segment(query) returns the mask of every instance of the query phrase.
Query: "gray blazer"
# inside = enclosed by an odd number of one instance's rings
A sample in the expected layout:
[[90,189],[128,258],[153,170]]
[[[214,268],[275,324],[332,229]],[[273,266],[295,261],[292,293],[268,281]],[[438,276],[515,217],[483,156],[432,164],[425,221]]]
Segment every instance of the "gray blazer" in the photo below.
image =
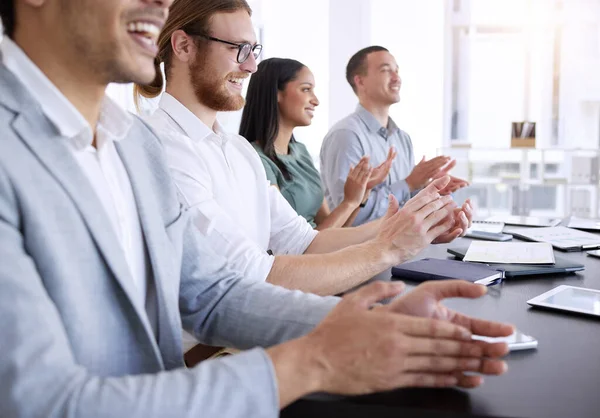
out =
[[158,299],[158,334],[155,338],[142,303],[137,302],[126,261],[98,198],[67,147],[66,139],[59,136],[29,93],[5,67],[0,64],[0,417],[249,417],[278,415],[278,399],[273,367],[263,349],[257,348],[220,360],[207,361],[192,370],[182,367],[181,325],[204,343],[249,349],[269,345],[305,334],[330,311],[338,300],[290,291],[253,280],[243,280],[224,264],[224,258],[215,255],[194,229],[185,207],[180,207],[158,139],[137,117],[129,137],[119,142],[116,147],[129,175],[137,204]]

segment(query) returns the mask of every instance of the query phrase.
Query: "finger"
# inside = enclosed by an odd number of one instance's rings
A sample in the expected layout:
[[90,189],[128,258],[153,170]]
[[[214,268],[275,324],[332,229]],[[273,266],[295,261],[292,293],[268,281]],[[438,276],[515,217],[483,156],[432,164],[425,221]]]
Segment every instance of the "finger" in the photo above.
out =
[[451,387],[456,386],[459,382],[458,377],[450,374],[420,373],[403,373],[395,384],[396,387],[428,387],[432,388]]
[[456,208],[454,213],[456,221],[456,227],[465,230],[469,227],[469,221],[465,213],[464,213],[462,208]]
[[474,375],[466,375],[462,373],[458,373],[453,376],[457,379],[457,386],[463,388],[469,388],[467,389],[475,388],[483,384],[484,380],[482,376]]
[[431,235],[431,239],[433,243],[438,244],[449,243],[461,236],[466,232],[460,228],[450,230],[449,232],[443,232],[438,234],[432,230]]
[[[478,372],[485,367],[490,368],[489,366],[484,366],[485,361],[481,358],[467,358],[440,356],[408,356],[404,362],[405,370],[408,372],[424,372],[447,373],[458,371],[465,371]],[[497,367],[493,368],[495,372]]]
[[358,290],[345,296],[343,299],[347,303],[355,304],[358,308],[368,309],[374,304],[384,299],[396,296],[404,290],[405,286],[403,282],[386,282],[378,281],[365,286]]
[[357,166],[363,167],[367,165],[368,165],[369,159],[369,157],[367,156],[363,156],[360,160]]
[[475,358],[456,357],[444,356],[410,356],[406,358],[404,365],[407,372],[426,372],[447,373],[468,371],[475,372],[485,375],[503,375],[507,370],[507,364],[502,360],[497,359]]
[[410,344],[408,354],[413,355],[436,355],[443,356],[466,357],[482,357],[488,347],[480,343],[484,341],[474,340],[469,342],[445,339],[436,339],[428,338],[414,337],[410,340]]
[[431,182],[424,190],[430,189],[438,192],[442,190],[447,186],[450,181],[450,177],[448,176],[443,176]]
[[449,162],[450,158],[445,156],[437,156],[439,157],[435,157],[428,161],[426,163],[429,169],[438,169],[438,170],[445,166]]
[[361,184],[367,185],[365,184],[368,183],[368,182],[373,172],[373,168],[369,167],[368,168],[363,174],[363,178],[361,180]]
[[484,357],[493,358],[497,358],[502,357],[509,353],[510,350],[508,344],[504,342],[496,342],[492,343],[478,340],[473,340],[475,344],[481,348]]
[[452,170],[456,165],[457,164],[457,160],[455,159],[453,159],[442,169],[446,172],[448,172]]
[[453,206],[454,202],[450,196],[443,196],[427,204],[417,211],[417,214],[423,218],[420,218],[427,222],[429,228],[441,222],[447,217],[452,218],[452,216],[450,216],[454,210]]
[[480,370],[474,370],[478,373],[485,375],[501,375],[505,373],[508,369],[506,362],[502,360],[498,359],[486,359],[484,358],[479,369]]
[[473,209],[470,203],[466,202],[464,204],[463,202],[462,208],[468,220],[469,228],[472,224],[473,214]]
[[389,218],[395,215],[399,210],[399,203],[398,201],[393,194],[389,194],[391,195],[388,195],[388,208],[386,212],[385,219]]
[[[404,207],[411,211],[415,212],[421,209],[432,202],[438,201],[441,197],[435,187],[428,186],[420,191],[417,195],[412,198],[408,200]],[[445,204],[447,202],[443,202],[441,205]]]
[[434,241],[434,239],[436,243],[445,243],[450,242],[450,236],[447,234],[461,234],[452,228],[455,223],[453,219],[450,218],[444,222],[437,223],[433,228],[429,229],[427,236],[428,241]]
[[455,324],[449,321],[438,320],[429,318],[411,317],[396,314],[398,323],[398,330],[403,333],[415,337],[421,337],[447,339],[464,340],[470,342],[472,334],[468,329],[460,325]]
[[[428,294],[432,296],[437,302],[447,298],[462,298],[475,299],[487,294],[487,288],[484,286],[462,280],[445,280],[435,282],[431,281],[421,285],[427,290]],[[460,315],[457,312],[456,315]]]
[[[474,334],[491,337],[502,337],[511,335],[514,331],[514,327],[509,324],[470,317],[456,312],[455,315],[452,319],[452,322],[468,329]],[[448,281],[451,282],[462,282],[462,284],[469,284],[475,286],[480,286],[483,290],[484,294],[487,290],[485,287],[477,284],[461,281]],[[458,297],[477,298],[473,292],[472,296],[457,296]],[[446,294],[452,294],[451,290]],[[448,297],[455,297],[455,296],[445,296]]]

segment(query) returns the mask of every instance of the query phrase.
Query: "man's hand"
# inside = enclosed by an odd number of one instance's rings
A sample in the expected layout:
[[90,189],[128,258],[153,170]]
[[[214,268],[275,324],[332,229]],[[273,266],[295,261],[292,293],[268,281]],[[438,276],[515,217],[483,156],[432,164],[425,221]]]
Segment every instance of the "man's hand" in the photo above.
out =
[[432,178],[434,179],[444,177],[447,172],[442,172],[443,167],[449,163],[450,158],[446,156],[439,156],[427,161],[423,155],[422,160],[417,164],[406,178],[405,180],[411,191],[414,191],[427,185]]
[[442,195],[447,195],[453,193],[462,188],[469,186],[469,182],[465,180],[452,176],[448,176],[450,177],[450,181],[444,190],[440,191],[441,196]]
[[399,210],[398,201],[391,194],[388,211],[382,221],[379,233],[375,240],[379,242],[384,253],[389,255],[389,265],[399,264],[413,257],[435,239],[449,232],[455,225],[453,211],[456,205],[449,196],[440,196],[439,191],[446,187],[449,179],[445,177],[434,181],[405,204],[403,208]]
[[[514,332],[514,328],[509,325],[472,318],[461,314],[448,308],[441,304],[442,299],[459,297],[474,299],[485,295],[487,291],[486,287],[480,285],[459,280],[449,280],[451,281],[428,282],[421,284],[408,293],[396,299],[389,304],[376,308],[401,314],[446,321],[465,328],[474,334],[491,337],[508,336]],[[461,374],[459,378],[459,386],[474,387],[482,383],[481,376],[466,376]],[[481,345],[484,356],[488,356],[489,350],[493,350],[496,355],[502,355],[506,353],[506,348],[498,346]],[[488,363],[488,371],[496,372],[490,374],[499,374],[503,372],[503,366],[498,362]]]
[[[450,181],[448,185],[444,190],[440,191],[440,195],[445,195],[453,193],[461,188],[469,186],[469,182],[467,181],[450,175]],[[448,175],[451,170],[457,165],[457,161],[453,159],[445,166],[439,171],[439,173],[433,176],[433,180]]]
[[452,282],[426,287],[422,290],[412,292],[387,306],[372,309],[373,305],[383,299],[395,296],[404,289],[400,283],[376,282],[345,296],[335,309],[309,334],[301,339],[309,364],[304,366],[304,375],[310,377],[314,389],[331,393],[354,395],[394,389],[401,387],[447,387],[459,385],[472,388],[482,382],[478,377],[464,376],[464,372],[498,375],[506,372],[506,364],[497,358],[505,355],[509,349],[506,344],[475,341],[471,339],[472,332],[490,336],[508,336],[512,331],[511,326],[466,317],[438,306],[438,301],[446,297],[464,296],[477,297],[483,294],[484,290],[456,285]]
[[344,186],[344,201],[353,207],[358,207],[361,203],[364,200],[367,188],[367,184],[371,176],[373,170],[369,164],[369,157],[364,156],[355,167],[351,167]]
[[432,242],[435,244],[442,243],[447,243],[451,242],[455,239],[466,234],[468,228],[472,226],[473,211],[470,199],[467,199],[460,208],[454,208],[452,213],[446,220],[453,220],[453,225],[451,229],[435,238]]
[[372,171],[371,176],[367,184],[367,189],[372,190],[376,186],[381,183],[386,179],[388,175],[394,160],[397,154],[394,147],[390,147],[386,160]]

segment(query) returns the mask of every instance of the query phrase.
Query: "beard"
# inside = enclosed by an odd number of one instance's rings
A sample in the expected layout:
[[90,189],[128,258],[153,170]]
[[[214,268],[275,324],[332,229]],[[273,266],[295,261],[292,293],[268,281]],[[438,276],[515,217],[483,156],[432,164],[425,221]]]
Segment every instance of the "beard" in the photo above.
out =
[[[213,110],[218,111],[236,111],[241,109],[245,105],[245,100],[240,94],[232,94],[227,88],[226,84],[229,77],[236,77],[236,75],[231,74],[222,79],[216,72],[211,70],[205,56],[199,51],[189,68],[192,87],[199,102]],[[240,77],[246,77],[245,73]]]

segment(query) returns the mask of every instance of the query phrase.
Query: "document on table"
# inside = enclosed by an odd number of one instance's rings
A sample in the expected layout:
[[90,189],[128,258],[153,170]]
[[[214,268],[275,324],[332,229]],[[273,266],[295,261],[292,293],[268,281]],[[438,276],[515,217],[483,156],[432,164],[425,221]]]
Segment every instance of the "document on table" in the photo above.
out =
[[549,243],[558,249],[566,251],[579,251],[596,248],[600,248],[600,236],[598,235],[562,226],[557,227],[539,228],[512,228],[507,232],[525,240]]
[[473,241],[470,245],[463,261],[490,263],[517,264],[554,264],[555,260],[552,245],[545,243],[493,242]]

